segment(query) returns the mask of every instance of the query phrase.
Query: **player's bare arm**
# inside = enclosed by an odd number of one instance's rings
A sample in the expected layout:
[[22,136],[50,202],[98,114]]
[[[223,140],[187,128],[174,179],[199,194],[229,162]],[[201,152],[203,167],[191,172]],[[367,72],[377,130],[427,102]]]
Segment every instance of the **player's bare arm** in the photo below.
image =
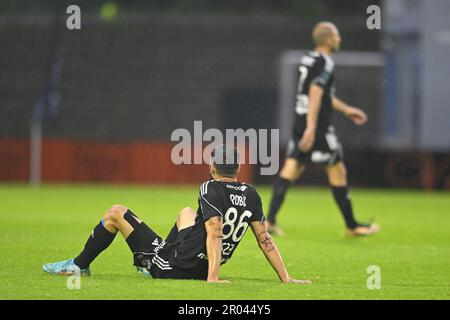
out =
[[356,125],[360,126],[365,124],[368,120],[368,118],[365,112],[358,108],[349,105],[343,101],[336,97],[332,97],[332,107],[343,114],[348,118],[353,121]]
[[208,260],[208,275],[207,282],[228,282],[219,280],[219,275],[222,256],[221,257],[222,245],[222,241],[223,235],[222,231],[223,225],[223,221],[222,217],[216,216],[217,217],[212,217],[205,222],[205,227],[207,232],[206,243],[207,252]]
[[299,149],[304,152],[308,152],[312,147],[314,143],[316,131],[318,116],[320,109],[322,96],[324,91],[322,87],[316,84],[312,84],[309,91],[309,99],[307,119],[307,126],[303,135],[298,145]]
[[252,222],[251,225],[252,230],[256,238],[259,247],[277,274],[280,280],[284,283],[312,284],[310,280],[297,280],[290,277],[286,269],[279,251],[275,244],[274,240],[269,233],[265,225],[264,221],[258,221],[256,222]]

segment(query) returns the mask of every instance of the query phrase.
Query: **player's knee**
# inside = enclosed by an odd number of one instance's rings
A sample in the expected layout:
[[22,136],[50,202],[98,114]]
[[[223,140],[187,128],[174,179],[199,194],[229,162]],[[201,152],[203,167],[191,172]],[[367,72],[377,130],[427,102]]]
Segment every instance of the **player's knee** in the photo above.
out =
[[331,185],[338,186],[343,186],[347,184],[347,172],[345,167],[343,164],[339,164],[330,168],[328,176],[329,176],[329,182]]
[[339,164],[341,165],[338,165],[337,170],[337,174],[340,180],[342,181],[346,181],[347,177],[347,171],[344,165],[343,164]]
[[280,177],[284,179],[288,180],[292,182],[296,180],[298,175],[299,174],[296,174],[295,170],[292,169],[287,167],[283,167],[283,168],[280,173]]
[[195,210],[189,207],[186,207],[180,210],[178,215],[178,219],[183,219],[181,218],[188,216],[186,217],[191,217],[196,215],[196,214]]
[[114,205],[110,208],[109,208],[104,217],[104,220],[111,221],[116,221],[121,218],[122,218],[125,213],[127,212],[128,208],[122,205]]
[[341,172],[341,175],[342,179],[346,181],[347,179],[347,172],[344,166]]
[[195,210],[189,207],[185,207],[179,211],[179,213],[177,217],[177,226],[180,227],[180,226],[185,224],[188,221],[195,220],[196,214]]
[[191,214],[195,212],[194,209],[193,209],[190,207],[186,207],[182,208],[179,212],[180,216],[182,214]]
[[282,178],[290,181],[293,182],[299,178],[304,169],[302,165],[296,160],[292,159],[286,159],[285,163],[282,168],[280,172],[280,177],[283,177]]

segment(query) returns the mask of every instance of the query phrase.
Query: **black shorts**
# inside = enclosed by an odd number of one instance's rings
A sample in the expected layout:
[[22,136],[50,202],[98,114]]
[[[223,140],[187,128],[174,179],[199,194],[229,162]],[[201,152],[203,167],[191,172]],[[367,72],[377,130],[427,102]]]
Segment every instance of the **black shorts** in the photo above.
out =
[[330,125],[326,128],[317,130],[314,144],[311,150],[305,153],[298,148],[298,143],[301,139],[303,135],[303,131],[296,131],[289,142],[286,157],[289,158],[293,158],[304,164],[312,163],[326,165],[333,165],[343,160],[343,153],[342,146],[333,126]]
[[[193,270],[184,269],[173,265],[170,261],[171,256],[176,252],[178,245],[192,228],[186,228],[178,232],[175,224],[166,239],[164,240],[143,222],[140,223],[129,215],[124,218],[131,224],[134,229],[132,235],[134,244],[137,248],[136,252],[133,252],[134,266],[146,268],[154,278],[169,279],[189,279],[206,280],[207,274],[197,272]],[[130,210],[130,215],[133,215]]]

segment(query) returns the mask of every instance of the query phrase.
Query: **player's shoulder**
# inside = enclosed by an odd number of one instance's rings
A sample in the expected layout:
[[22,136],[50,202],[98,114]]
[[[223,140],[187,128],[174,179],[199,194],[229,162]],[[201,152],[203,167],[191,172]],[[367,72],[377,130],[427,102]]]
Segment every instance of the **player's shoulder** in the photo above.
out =
[[237,182],[226,182],[218,180],[208,180],[201,183],[199,188],[201,193],[205,194],[210,190],[215,190],[222,189],[231,191],[233,190],[235,191],[248,192],[250,193],[255,192],[257,193],[256,189],[252,184],[245,182],[241,181]]
[[311,67],[315,65],[320,57],[315,54],[315,52],[307,52],[301,57],[300,62],[300,64],[304,66]]
[[216,190],[217,186],[217,181],[213,180],[207,180],[200,184],[199,191],[200,195],[204,195],[208,193],[208,191],[215,190]]
[[245,191],[243,192],[247,199],[247,203],[250,204],[252,205],[250,206],[260,206],[261,204],[261,198],[256,188],[252,185],[248,183],[243,182],[242,184],[242,188],[245,188]]
[[243,187],[247,188],[247,189],[252,191],[256,191],[256,189],[252,184],[245,182],[240,182]]
[[304,54],[301,59],[301,64],[304,65],[313,67],[319,67],[319,68],[331,73],[334,69],[334,65],[335,65],[333,60],[329,55],[322,53],[321,53],[314,51],[309,51]]
[[250,195],[260,196],[256,189],[253,185],[246,182],[240,182],[241,186],[241,190]]
[[239,181],[237,182],[229,182],[217,180],[207,180],[200,185],[200,191],[202,194],[206,194],[209,190],[217,190],[221,189],[223,190],[232,192],[233,191],[238,191],[246,193],[249,193],[256,192],[256,190],[254,186],[246,182]]
[[227,189],[236,191],[247,192],[253,190],[254,188],[252,185],[246,182],[240,181],[236,181],[238,182],[221,182],[223,187]]
[[323,67],[325,71],[330,73],[333,72],[335,64],[333,60],[329,55],[321,53],[318,53],[319,57],[320,57],[318,60]]

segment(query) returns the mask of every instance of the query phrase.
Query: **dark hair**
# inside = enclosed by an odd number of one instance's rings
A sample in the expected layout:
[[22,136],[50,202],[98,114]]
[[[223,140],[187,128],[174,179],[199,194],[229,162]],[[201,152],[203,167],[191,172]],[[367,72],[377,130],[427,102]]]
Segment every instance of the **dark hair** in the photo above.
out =
[[238,152],[234,147],[227,145],[222,144],[215,147],[212,152],[211,157],[211,163],[215,168],[218,174],[222,176],[229,177],[236,177],[239,166],[239,156]]

